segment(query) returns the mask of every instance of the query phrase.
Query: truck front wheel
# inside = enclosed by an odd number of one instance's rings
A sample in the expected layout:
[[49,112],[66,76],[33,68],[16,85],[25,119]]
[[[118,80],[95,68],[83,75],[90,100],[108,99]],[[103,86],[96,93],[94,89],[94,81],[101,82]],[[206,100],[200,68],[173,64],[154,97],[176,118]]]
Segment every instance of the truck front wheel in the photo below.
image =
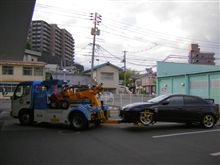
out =
[[19,120],[22,125],[28,125],[32,124],[33,120],[33,116],[28,110],[24,110],[20,112],[19,115]]
[[71,119],[70,123],[71,121],[71,127],[72,125],[73,129],[78,130],[82,130],[87,128],[88,126],[88,121],[82,113],[74,113],[71,118],[70,121]]

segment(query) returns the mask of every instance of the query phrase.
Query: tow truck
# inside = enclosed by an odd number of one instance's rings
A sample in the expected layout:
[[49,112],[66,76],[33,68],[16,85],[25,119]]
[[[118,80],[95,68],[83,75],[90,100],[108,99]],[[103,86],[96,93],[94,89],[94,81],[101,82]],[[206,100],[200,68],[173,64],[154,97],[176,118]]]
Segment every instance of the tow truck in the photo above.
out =
[[102,101],[99,100],[98,95],[102,88],[102,84],[100,84],[95,87],[91,88],[74,90],[69,87],[67,88],[63,81],[57,80],[49,80],[41,81],[35,80],[33,81],[27,81],[19,83],[16,88],[12,97],[11,96],[12,105],[11,116],[18,119],[22,125],[29,125],[35,123],[59,123],[68,124],[72,126],[75,130],[80,130],[88,128],[90,123],[94,123],[95,125],[99,125],[107,120],[110,114],[108,106],[104,105]]

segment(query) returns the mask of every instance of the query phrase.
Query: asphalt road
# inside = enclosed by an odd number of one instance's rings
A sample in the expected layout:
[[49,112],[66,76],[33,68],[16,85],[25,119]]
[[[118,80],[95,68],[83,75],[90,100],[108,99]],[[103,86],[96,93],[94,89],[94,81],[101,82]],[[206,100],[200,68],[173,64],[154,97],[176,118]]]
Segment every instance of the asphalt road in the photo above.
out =
[[0,164],[4,165],[9,164],[11,165],[18,164],[26,165],[31,164],[42,164],[64,165],[68,164],[83,165],[113,165],[117,164],[122,165],[187,165],[193,165],[197,164],[202,165],[219,165],[220,161],[220,124],[216,125],[213,129],[202,129],[198,127],[187,127],[183,124],[159,123],[153,126],[147,127],[137,127],[130,124],[119,124],[115,125],[109,124],[105,124],[99,127],[93,128],[93,127],[88,130],[78,132],[71,130],[68,126],[60,125],[49,125],[43,124],[25,127],[20,125],[16,119],[12,119],[9,115],[9,112],[5,111],[0,117],[1,124],[0,131]]
[[0,113],[3,111],[9,111],[11,107],[11,103],[10,105],[11,101],[8,99],[0,99]]

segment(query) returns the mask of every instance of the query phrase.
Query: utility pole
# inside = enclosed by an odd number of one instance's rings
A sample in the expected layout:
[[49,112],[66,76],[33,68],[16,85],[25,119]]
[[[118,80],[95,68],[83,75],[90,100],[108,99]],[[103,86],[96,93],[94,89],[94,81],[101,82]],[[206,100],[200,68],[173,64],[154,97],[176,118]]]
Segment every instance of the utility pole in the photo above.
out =
[[91,77],[93,80],[93,75],[94,63],[95,51],[96,39],[96,35],[100,35],[100,31],[97,27],[101,22],[101,17],[103,17],[99,14],[95,12],[96,13],[91,13],[90,18],[90,20],[93,20],[94,26],[91,30],[91,35],[93,35],[92,51],[92,55],[91,66]]
[[127,51],[123,51],[124,55],[124,60],[123,58],[124,66],[124,86],[126,86],[126,55]]

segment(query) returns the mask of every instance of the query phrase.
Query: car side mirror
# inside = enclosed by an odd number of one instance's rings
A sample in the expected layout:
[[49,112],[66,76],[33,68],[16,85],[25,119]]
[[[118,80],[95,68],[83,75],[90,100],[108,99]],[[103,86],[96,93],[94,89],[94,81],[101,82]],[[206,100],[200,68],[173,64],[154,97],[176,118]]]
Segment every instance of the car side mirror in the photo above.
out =
[[162,102],[162,105],[168,105],[169,103],[170,102],[166,100]]

